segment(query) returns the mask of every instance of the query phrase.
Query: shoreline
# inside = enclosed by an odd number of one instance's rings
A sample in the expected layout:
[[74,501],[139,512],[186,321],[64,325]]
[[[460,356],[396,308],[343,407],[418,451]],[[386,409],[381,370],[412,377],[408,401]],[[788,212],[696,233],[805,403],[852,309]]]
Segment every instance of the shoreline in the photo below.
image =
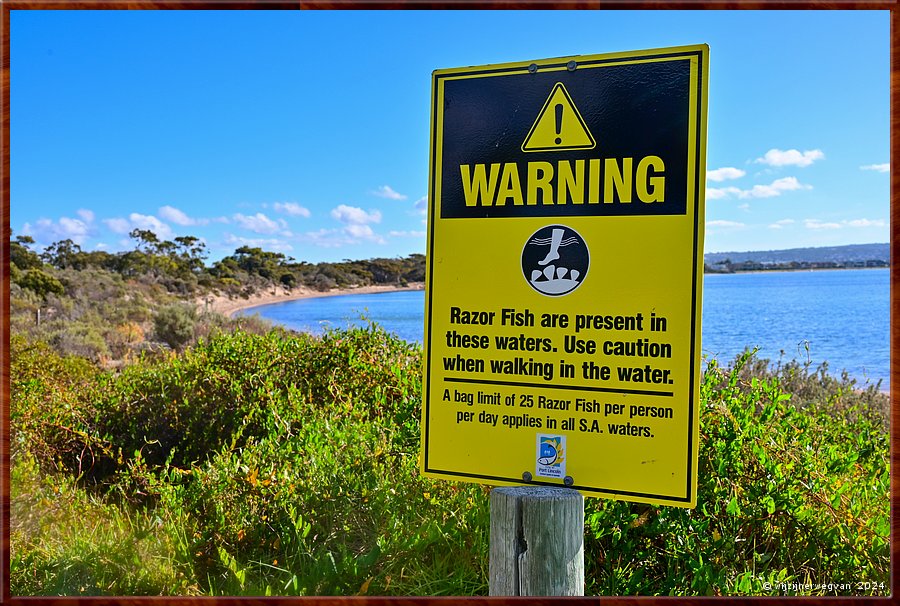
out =
[[265,305],[303,299],[320,298],[345,295],[366,294],[373,294],[406,291],[419,291],[424,290],[424,282],[411,282],[407,286],[389,285],[372,285],[347,288],[337,288],[326,291],[318,291],[304,286],[288,289],[281,287],[257,293],[247,298],[232,298],[226,295],[210,295],[199,299],[195,302],[201,310],[211,311],[230,317],[239,312]]

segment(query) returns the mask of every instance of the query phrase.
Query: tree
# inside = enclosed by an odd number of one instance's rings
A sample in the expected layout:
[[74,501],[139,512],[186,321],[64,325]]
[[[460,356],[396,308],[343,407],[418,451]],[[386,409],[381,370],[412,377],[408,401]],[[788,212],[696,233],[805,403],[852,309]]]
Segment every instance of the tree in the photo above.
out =
[[207,256],[206,247],[204,243],[198,238],[193,236],[183,236],[174,238],[177,246],[180,257],[187,267],[190,272],[198,272],[204,268],[204,262]]
[[240,270],[240,268],[235,258],[230,256],[222,259],[213,263],[211,273],[216,277],[222,279],[233,279]]
[[157,236],[153,231],[149,230],[134,229],[129,233],[129,237],[136,240],[138,249],[146,253],[156,253],[159,240]]
[[89,252],[83,252],[83,261],[86,266],[100,268],[100,269],[117,270],[119,263],[118,257],[108,252],[101,250],[97,250]]
[[290,272],[286,272],[280,275],[279,280],[284,287],[291,289],[295,286],[297,281],[295,275]]
[[10,241],[10,262],[22,270],[33,269],[38,269],[42,267],[43,263],[40,257],[34,251],[30,250],[29,245],[33,245],[35,242],[32,237],[26,235],[24,236],[17,236],[14,241]]
[[17,276],[17,283],[20,287],[29,289],[44,298],[51,293],[59,295],[64,294],[65,289],[62,283],[54,277],[40,269],[30,269],[25,272]]
[[115,266],[113,269],[124,276],[133,276],[149,269],[148,259],[149,255],[139,250],[135,250],[120,254],[115,257]]
[[390,259],[380,258],[369,260],[367,268],[371,273],[376,283],[388,283],[399,282],[403,274],[405,269],[401,260],[397,259]]
[[178,266],[175,253],[176,245],[170,241],[161,241],[153,231],[149,230],[134,229],[128,235],[137,242],[137,250],[132,258],[135,263],[134,268],[140,271],[148,272],[158,279],[163,276],[169,276],[177,274]]
[[86,253],[84,253],[79,245],[70,239],[65,239],[54,243],[47,247],[41,256],[49,264],[60,269],[64,269],[69,268],[78,270],[86,268]]
[[416,253],[412,253],[404,260],[404,264],[407,268],[404,274],[404,278],[411,282],[421,282],[425,280],[426,258],[424,254]]
[[277,275],[281,275],[277,268],[283,267],[285,262],[285,254],[279,253],[267,252],[258,247],[243,246],[235,250],[233,257],[238,266],[249,274],[261,276],[270,280],[275,280]]

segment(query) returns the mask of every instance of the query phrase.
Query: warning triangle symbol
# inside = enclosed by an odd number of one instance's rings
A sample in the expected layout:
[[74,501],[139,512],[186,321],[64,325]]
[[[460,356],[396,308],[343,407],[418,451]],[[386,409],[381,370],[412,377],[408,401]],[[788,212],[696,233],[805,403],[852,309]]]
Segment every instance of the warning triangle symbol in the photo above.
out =
[[522,151],[527,152],[576,150],[591,149],[595,147],[596,143],[588,128],[562,83],[556,83],[522,145]]

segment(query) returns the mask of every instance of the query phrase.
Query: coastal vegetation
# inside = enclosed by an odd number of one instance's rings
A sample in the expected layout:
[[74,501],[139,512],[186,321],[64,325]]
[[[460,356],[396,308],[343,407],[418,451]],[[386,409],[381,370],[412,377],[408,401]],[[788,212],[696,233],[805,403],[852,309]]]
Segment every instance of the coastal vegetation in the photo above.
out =
[[[316,335],[292,333],[252,318],[229,319],[194,304],[215,290],[236,296],[277,285],[402,283],[423,277],[425,257],[310,265],[254,249],[240,250],[207,268],[200,241],[159,242],[151,233],[134,233],[136,250],[116,255],[89,253],[62,242],[38,254],[25,236],[11,242],[10,443],[11,453],[10,586],[12,595],[486,595],[490,486],[425,479],[418,472],[422,347],[399,339],[374,324]],[[701,385],[698,507],[692,510],[590,498],[584,507],[586,595],[887,595],[890,590],[890,541],[888,398],[879,388],[808,364],[761,360],[749,351],[732,361],[708,360]]]
[[748,259],[740,262],[734,262],[729,259],[726,259],[713,265],[705,264],[704,273],[732,273],[746,271],[786,271],[861,268],[885,268],[890,266],[887,261],[879,259],[870,259],[862,261],[800,261],[778,262],[762,262]]
[[425,255],[414,254],[404,258],[380,258],[358,261],[307,263],[255,247],[241,246],[232,254],[208,265],[206,246],[195,236],[176,237],[173,241],[161,240],[150,230],[135,230],[130,233],[135,249],[122,252],[84,251],[70,239],[56,242],[37,253],[33,238],[19,235],[10,241],[10,331],[48,342],[61,353],[79,355],[104,364],[120,364],[142,354],[166,349],[181,349],[214,332],[241,326],[252,332],[266,329],[268,324],[256,318],[231,319],[211,312],[201,303],[214,294],[241,301],[264,291],[306,289],[317,292],[372,285],[404,286],[425,280]]
[[706,273],[732,273],[744,271],[780,271],[861,268],[881,268],[888,267],[890,263],[890,246],[887,242],[879,244],[861,244],[825,247],[813,247],[768,251],[707,253],[704,256],[705,269]]

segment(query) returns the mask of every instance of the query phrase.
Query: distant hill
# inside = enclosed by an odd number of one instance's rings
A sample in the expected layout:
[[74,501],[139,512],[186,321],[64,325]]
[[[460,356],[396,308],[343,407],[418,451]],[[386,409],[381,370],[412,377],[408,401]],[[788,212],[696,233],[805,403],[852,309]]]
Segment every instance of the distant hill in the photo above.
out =
[[729,260],[734,264],[750,261],[767,264],[772,263],[789,263],[793,262],[808,263],[819,263],[830,262],[839,263],[862,262],[873,260],[888,262],[890,258],[890,243],[876,243],[872,244],[859,244],[839,246],[798,248],[779,250],[708,253],[704,255],[705,264],[714,265]]

